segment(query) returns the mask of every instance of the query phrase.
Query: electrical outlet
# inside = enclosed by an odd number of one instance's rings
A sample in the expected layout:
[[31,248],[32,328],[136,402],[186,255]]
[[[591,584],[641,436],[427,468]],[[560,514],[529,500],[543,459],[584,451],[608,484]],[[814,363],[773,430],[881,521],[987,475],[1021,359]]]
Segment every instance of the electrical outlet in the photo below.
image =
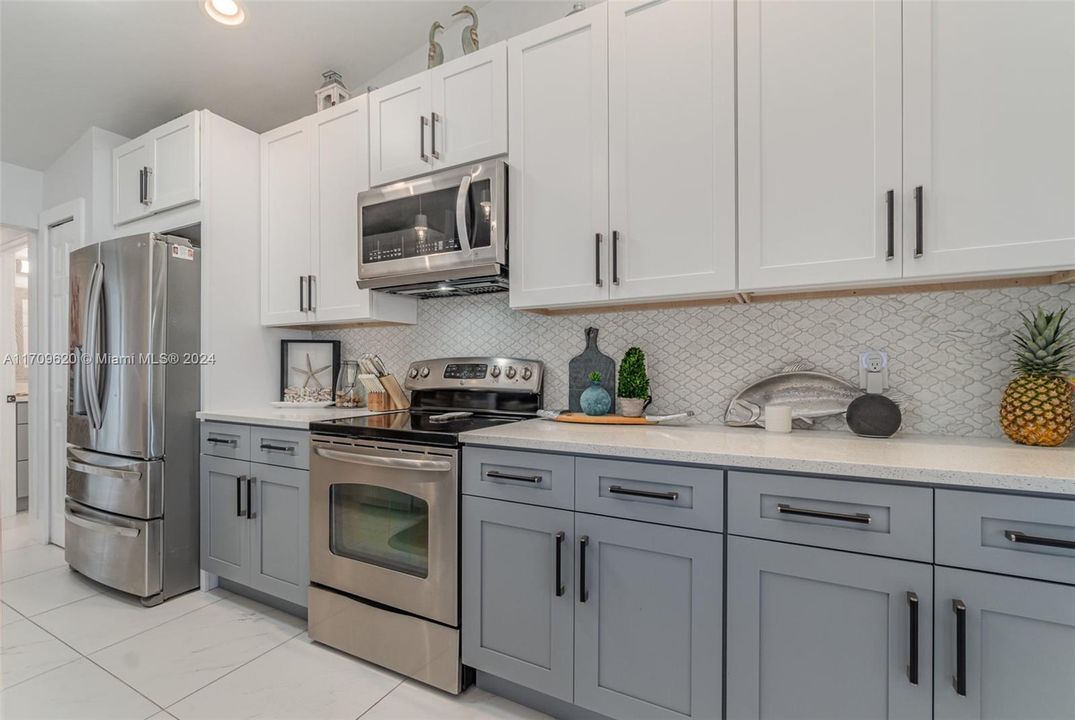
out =
[[859,380],[860,388],[864,389],[867,393],[880,394],[889,387],[888,361],[888,354],[883,351],[867,350],[859,355]]

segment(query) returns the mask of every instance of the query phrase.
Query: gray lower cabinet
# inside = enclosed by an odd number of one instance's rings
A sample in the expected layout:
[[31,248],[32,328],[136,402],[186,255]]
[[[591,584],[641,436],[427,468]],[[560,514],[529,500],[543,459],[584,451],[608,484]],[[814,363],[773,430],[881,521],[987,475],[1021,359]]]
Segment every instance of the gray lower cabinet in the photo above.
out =
[[573,512],[465,495],[462,507],[463,526],[462,537],[462,660],[467,665],[565,701],[572,702],[573,674]]
[[728,538],[727,656],[726,687],[728,720],[825,718],[829,720],[863,720],[867,718],[932,718],[932,628],[933,567],[925,564],[732,536]]
[[308,471],[212,456],[201,455],[201,568],[206,571],[304,607],[307,603],[309,570],[308,561]]
[[722,535],[577,512],[575,519],[578,587],[575,596],[575,664],[574,703],[610,717],[640,719],[686,717],[710,719],[721,717],[722,587]]
[[936,567],[936,627],[935,716],[939,720],[965,720],[987,718],[1030,720],[1075,719],[1075,587],[977,572]]

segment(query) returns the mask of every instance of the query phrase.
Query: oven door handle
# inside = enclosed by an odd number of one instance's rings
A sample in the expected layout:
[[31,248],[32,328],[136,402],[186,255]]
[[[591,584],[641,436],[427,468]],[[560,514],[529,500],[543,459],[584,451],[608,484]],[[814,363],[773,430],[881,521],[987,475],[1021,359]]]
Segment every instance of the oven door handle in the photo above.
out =
[[446,472],[452,469],[451,461],[441,460],[419,460],[359,454],[316,447],[315,454],[328,459],[355,464],[386,468],[435,472]]
[[471,176],[467,173],[460,181],[456,202],[456,220],[458,237],[461,251],[470,251],[469,232],[466,220],[466,203],[471,183]]

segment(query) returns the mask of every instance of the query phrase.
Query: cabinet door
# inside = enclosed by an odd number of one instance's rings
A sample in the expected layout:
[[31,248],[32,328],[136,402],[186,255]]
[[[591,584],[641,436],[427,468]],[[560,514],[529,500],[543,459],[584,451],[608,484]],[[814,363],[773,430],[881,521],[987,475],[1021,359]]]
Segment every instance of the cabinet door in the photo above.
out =
[[[936,571],[936,596],[935,625],[937,633],[934,685],[936,719],[943,720],[990,718],[1019,718],[1023,720],[1046,720],[1075,717],[1075,587],[939,567]],[[965,684],[961,693],[956,686],[959,676],[958,656],[963,649]],[[965,630],[962,641],[957,629],[962,614]],[[957,614],[955,603],[962,604]]]
[[610,219],[612,247],[611,298],[663,298],[734,291],[736,286],[735,192],[735,107],[734,4],[728,0],[715,2],[615,0],[609,3],[609,159]]
[[429,118],[431,101],[430,96],[429,73],[424,72],[369,93],[370,130],[369,134],[370,154],[370,183],[375,186],[426,173],[432,169]]
[[[886,0],[781,2],[741,0],[737,5],[739,148],[739,287],[745,291],[827,284],[857,284],[901,277],[899,210],[901,181],[901,3]],[[888,196],[892,192],[891,254]]]
[[148,203],[146,185],[146,171],[151,163],[151,151],[147,136],[143,136],[119,146],[113,149],[113,224],[120,225],[150,214]]
[[251,526],[252,538],[249,581],[252,587],[301,606],[306,607],[309,581],[309,473],[303,470],[259,464],[251,464],[251,514],[255,522]]
[[750,718],[818,718],[856,720],[868,718],[932,718],[931,661],[932,566],[927,565],[733,536],[728,538],[727,615],[727,718],[738,720]]
[[311,197],[310,124],[308,119],[302,119],[261,135],[261,277],[262,325],[302,323],[307,320],[308,290],[305,277],[309,274],[311,250]]
[[433,69],[430,73],[432,103],[430,152],[437,167],[444,168],[467,163],[507,152],[507,44],[502,42]]
[[610,717],[622,718],[691,717],[707,720],[721,717],[722,589],[722,535],[579,513],[575,517],[576,544],[578,548],[579,586],[575,595],[575,703]]
[[[904,2],[904,275],[916,277],[1011,273],[1075,266],[1075,3],[1036,0],[1000,2]],[[921,186],[922,222],[918,224],[914,192]]]
[[509,40],[509,235],[511,239],[510,296],[511,307],[545,307],[593,302],[608,299],[608,144],[607,9],[600,4]]
[[201,547],[201,569],[244,584],[249,580],[250,567],[248,562],[250,536],[248,520],[246,516],[247,502],[247,486],[250,464],[243,461],[200,455]]
[[462,660],[467,665],[568,702],[572,701],[573,627],[573,564],[572,559],[573,515],[570,511],[464,496],[462,507]]
[[152,159],[150,183],[150,206],[153,213],[159,212],[198,200],[200,196],[200,130],[199,113],[194,111],[161,126],[148,133],[152,149]]
[[316,239],[312,244],[313,308],[318,321],[345,321],[370,317],[370,291],[357,288],[358,257],[357,226],[357,194],[369,188],[367,96],[363,95],[312,116],[314,163],[312,177],[313,234]]

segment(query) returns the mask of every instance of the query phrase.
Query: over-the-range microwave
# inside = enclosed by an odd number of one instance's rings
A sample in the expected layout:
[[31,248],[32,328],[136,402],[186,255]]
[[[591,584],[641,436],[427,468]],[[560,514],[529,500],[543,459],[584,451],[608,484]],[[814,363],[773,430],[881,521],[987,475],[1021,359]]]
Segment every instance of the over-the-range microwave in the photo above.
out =
[[504,160],[493,160],[361,192],[358,196],[358,287],[423,297],[480,294],[508,289],[506,227],[507,198],[506,185],[507,167]]

